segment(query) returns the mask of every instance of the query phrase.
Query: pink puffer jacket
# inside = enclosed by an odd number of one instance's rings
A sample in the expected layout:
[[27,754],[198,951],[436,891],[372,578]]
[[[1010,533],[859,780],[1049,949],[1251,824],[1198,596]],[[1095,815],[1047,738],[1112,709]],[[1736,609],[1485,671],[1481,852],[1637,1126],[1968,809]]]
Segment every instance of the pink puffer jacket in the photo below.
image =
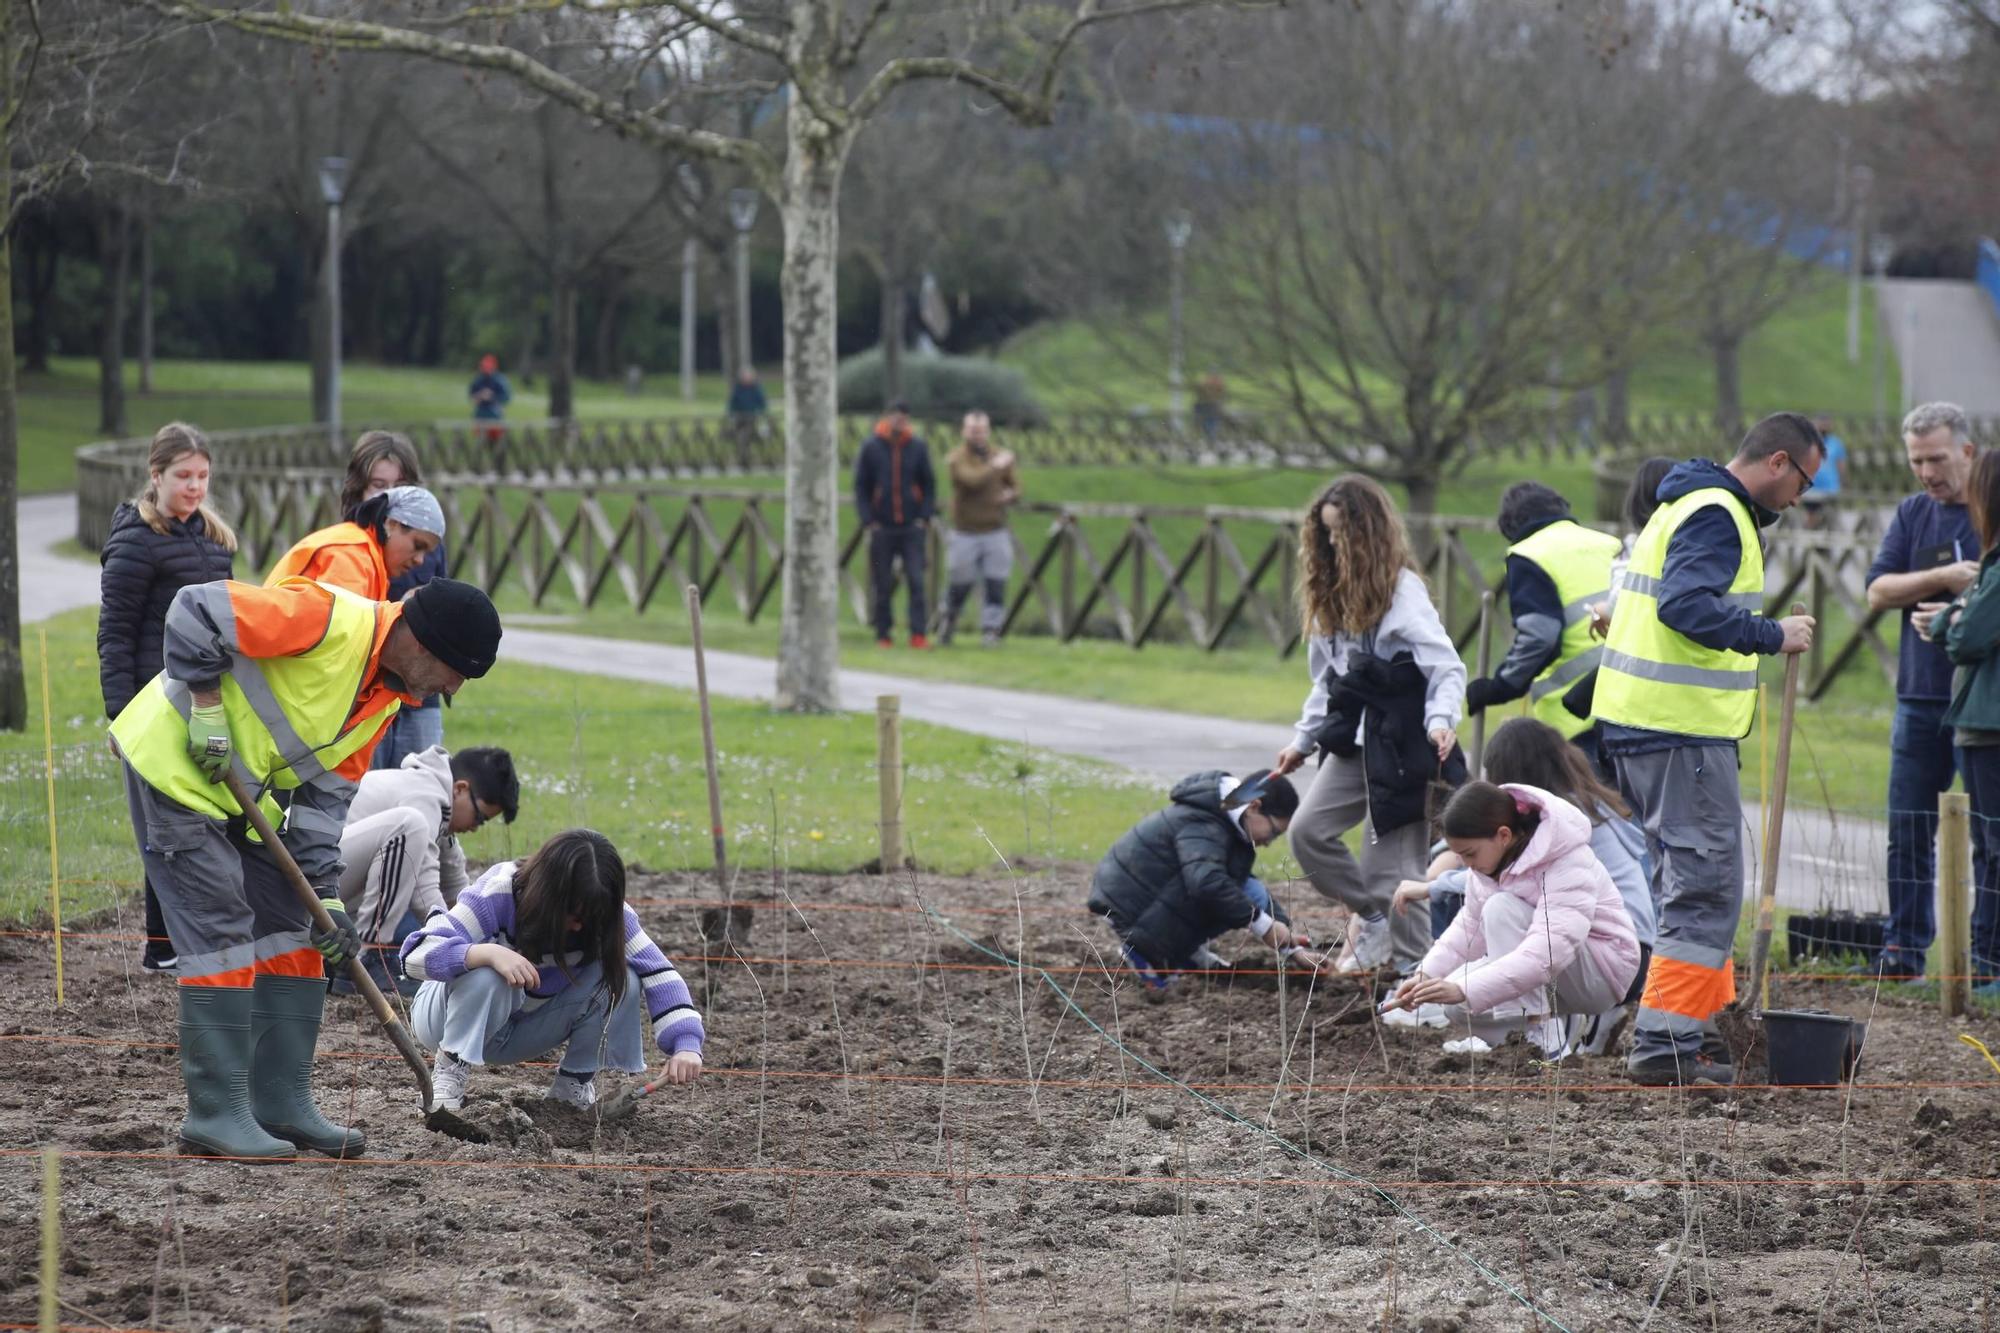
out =
[[[1506,784],[1518,804],[1540,810],[1540,822],[1521,855],[1494,880],[1475,872],[1466,874],[1466,903],[1423,960],[1421,970],[1428,977],[1448,977],[1464,964],[1486,959],[1464,982],[1467,1009],[1480,1013],[1543,987],[1571,966],[1580,949],[1589,950],[1605,978],[1629,982],[1638,969],[1640,952],[1633,926],[1611,877],[1589,848],[1591,825],[1578,808],[1544,790],[1524,784]],[[1530,928],[1520,946],[1503,956],[1491,959],[1482,921],[1485,904],[1496,894],[1511,895],[1534,909]]]

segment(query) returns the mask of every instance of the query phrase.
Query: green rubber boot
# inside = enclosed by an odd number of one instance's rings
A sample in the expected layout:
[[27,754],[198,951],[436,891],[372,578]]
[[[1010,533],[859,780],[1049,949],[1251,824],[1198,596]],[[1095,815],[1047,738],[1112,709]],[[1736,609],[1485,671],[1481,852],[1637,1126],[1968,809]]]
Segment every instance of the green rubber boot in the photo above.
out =
[[366,1148],[363,1132],[329,1122],[316,1106],[312,1091],[313,1060],[321,1022],[326,985],[320,979],[258,974],[254,986],[254,1005],[251,1012],[252,1047],[251,1100],[257,1122],[272,1134],[301,1148],[340,1158],[358,1158]]
[[259,1159],[293,1158],[297,1152],[291,1143],[266,1133],[252,1112],[250,1091],[252,990],[248,989],[183,984],[177,987],[180,1007],[180,1057],[189,1110],[179,1133],[180,1151],[187,1155]]

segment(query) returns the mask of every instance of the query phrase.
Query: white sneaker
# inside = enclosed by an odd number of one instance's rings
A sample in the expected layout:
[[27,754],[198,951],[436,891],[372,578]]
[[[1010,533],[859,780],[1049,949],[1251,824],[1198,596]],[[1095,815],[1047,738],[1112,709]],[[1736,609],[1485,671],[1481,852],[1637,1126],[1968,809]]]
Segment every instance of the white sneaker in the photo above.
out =
[[1449,1019],[1443,1006],[1433,1003],[1421,1003],[1414,1011],[1399,1008],[1382,1015],[1383,1026],[1402,1028],[1432,1028],[1441,1029],[1449,1026]]
[[1541,1052],[1545,1059],[1560,1060],[1566,1055],[1565,1026],[1560,1019],[1549,1016],[1528,1023],[1525,1028],[1526,1039]]
[[1364,916],[1355,918],[1350,926],[1351,952],[1339,960],[1337,967],[1340,972],[1351,974],[1378,970],[1389,962],[1393,949],[1389,924],[1385,916]]
[[1599,1014],[1575,1016],[1569,1020],[1566,1048],[1566,1054],[1596,1056],[1615,1053],[1632,1019],[1632,1006],[1621,1004]]
[[588,1110],[596,1104],[597,1096],[594,1080],[594,1074],[580,1078],[574,1075],[559,1071],[554,1077],[546,1094],[548,1099],[579,1110]]
[[1233,965],[1204,944],[1197,947],[1191,955],[1191,964],[1195,969],[1212,970],[1227,970]]
[[430,1109],[456,1111],[462,1109],[470,1067],[446,1051],[440,1050],[435,1059],[432,1075],[433,1098]]
[[1465,1037],[1446,1041],[1442,1045],[1443,1052],[1447,1054],[1468,1054],[1481,1055],[1490,1053],[1493,1048],[1488,1042],[1478,1035],[1470,1035]]

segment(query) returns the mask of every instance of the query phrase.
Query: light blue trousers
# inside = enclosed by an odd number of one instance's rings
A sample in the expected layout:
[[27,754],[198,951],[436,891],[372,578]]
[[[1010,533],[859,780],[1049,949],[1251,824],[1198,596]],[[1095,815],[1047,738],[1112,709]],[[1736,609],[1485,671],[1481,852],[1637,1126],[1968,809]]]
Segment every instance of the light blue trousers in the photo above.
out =
[[448,982],[426,981],[413,1002],[411,1018],[412,1035],[425,1047],[444,1050],[468,1065],[501,1065],[538,1059],[561,1047],[560,1070],[584,1078],[605,1067],[635,1073],[645,1070],[641,980],[628,969],[624,993],[614,1006],[601,983],[601,967],[594,963],[578,970],[570,988],[529,1010],[526,992],[507,983],[493,968],[477,967]]

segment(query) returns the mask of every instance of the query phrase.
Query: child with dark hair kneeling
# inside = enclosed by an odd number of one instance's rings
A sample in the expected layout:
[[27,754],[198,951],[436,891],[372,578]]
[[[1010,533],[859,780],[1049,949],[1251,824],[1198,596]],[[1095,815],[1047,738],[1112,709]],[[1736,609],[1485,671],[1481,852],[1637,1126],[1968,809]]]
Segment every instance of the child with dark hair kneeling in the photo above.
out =
[[452,909],[435,913],[402,947],[406,975],[424,981],[412,1007],[412,1036],[436,1052],[433,1109],[459,1110],[471,1066],[518,1063],[562,1052],[548,1096],[582,1110],[596,1104],[595,1074],[604,1064],[632,1074],[645,1070],[639,1005],[643,1002],[656,1044],[668,1056],[667,1079],[689,1083],[701,1074],[705,1029],[683,978],[647,935],[625,899],[625,867],[613,844],[595,830],[576,829],[557,834],[524,861],[496,863],[460,895]]
[[[1384,1003],[1384,1009],[1414,1009],[1423,1004],[1444,1005],[1453,1020],[1469,1016],[1473,1037],[1495,1046],[1511,1031],[1539,1024],[1545,1017],[1604,1012],[1620,1002],[1638,972],[1640,953],[1631,918],[1609,873],[1590,849],[1590,820],[1572,803],[1533,785],[1473,782],[1461,788],[1447,804],[1442,817],[1444,839],[1468,870],[1465,904],[1410,978]],[[1549,1054],[1561,1051],[1560,1033],[1555,1033]]]
[[1321,967],[1322,957],[1300,947],[1307,941],[1291,932],[1287,915],[1252,872],[1258,850],[1285,833],[1300,801],[1289,780],[1261,769],[1241,781],[1222,771],[1192,773],[1173,788],[1169,807],[1148,815],[1118,840],[1096,867],[1087,907],[1107,920],[1121,941],[1124,959],[1150,987],[1165,988],[1174,970],[1228,966],[1207,944],[1230,929],[1244,929],[1306,966]]

